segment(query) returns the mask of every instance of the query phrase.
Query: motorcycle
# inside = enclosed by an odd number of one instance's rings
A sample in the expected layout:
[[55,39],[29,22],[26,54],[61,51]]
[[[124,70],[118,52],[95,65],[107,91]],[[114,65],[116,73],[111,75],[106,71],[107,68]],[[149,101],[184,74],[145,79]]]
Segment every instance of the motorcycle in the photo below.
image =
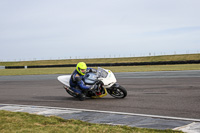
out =
[[[86,97],[95,98],[101,98],[107,95],[107,93],[116,98],[124,98],[127,96],[127,92],[125,88],[118,84],[114,74],[110,71],[110,70],[99,67],[98,68],[96,73],[90,72],[86,73],[84,76],[83,80],[86,86],[87,85],[96,85],[95,89],[89,90],[86,92],[82,92],[85,93]],[[71,75],[62,75],[64,76],[59,76],[57,77],[58,81],[59,81],[64,85],[64,89],[66,90],[68,94],[76,98],[77,98],[77,94],[73,91],[70,88],[70,81]]]

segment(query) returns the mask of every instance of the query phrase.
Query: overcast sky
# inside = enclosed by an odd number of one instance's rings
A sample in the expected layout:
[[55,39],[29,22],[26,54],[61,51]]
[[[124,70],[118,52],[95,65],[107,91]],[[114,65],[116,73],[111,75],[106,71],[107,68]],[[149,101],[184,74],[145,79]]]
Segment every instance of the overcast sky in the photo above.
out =
[[142,56],[152,54],[150,55],[167,54],[195,53],[200,52],[200,0],[0,0],[0,61],[44,59],[73,58],[99,57],[126,56]]

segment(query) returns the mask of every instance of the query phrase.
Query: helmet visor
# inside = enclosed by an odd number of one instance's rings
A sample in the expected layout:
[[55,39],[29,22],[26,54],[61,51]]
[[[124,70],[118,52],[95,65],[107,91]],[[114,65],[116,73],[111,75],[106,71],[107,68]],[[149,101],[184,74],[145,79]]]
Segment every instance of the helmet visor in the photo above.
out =
[[81,73],[85,74],[86,73],[86,69],[80,69]]

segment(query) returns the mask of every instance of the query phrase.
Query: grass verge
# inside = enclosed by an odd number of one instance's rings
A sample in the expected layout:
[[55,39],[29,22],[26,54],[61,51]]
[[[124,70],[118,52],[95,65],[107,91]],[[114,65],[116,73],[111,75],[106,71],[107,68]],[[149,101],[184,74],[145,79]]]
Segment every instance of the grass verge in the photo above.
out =
[[[103,67],[109,69],[113,72],[137,72],[154,71],[171,71],[188,70],[200,70],[200,64],[184,64],[180,65],[158,65],[140,66],[123,66],[107,67]],[[76,68],[72,67],[68,67],[64,68],[42,68],[24,69],[0,69],[0,76],[13,75],[34,75],[51,74],[71,74],[74,70]]]
[[159,130],[151,129],[139,128],[124,126],[114,126],[102,124],[93,124],[86,122],[85,122],[78,120],[65,120],[61,118],[53,116],[47,117],[44,116],[25,113],[17,112],[12,112],[0,110],[0,132],[3,133],[14,133],[19,132],[21,133],[26,132],[39,133],[37,132],[44,133],[74,133],[72,132],[81,133],[131,133],[183,133],[179,131],[167,130]]

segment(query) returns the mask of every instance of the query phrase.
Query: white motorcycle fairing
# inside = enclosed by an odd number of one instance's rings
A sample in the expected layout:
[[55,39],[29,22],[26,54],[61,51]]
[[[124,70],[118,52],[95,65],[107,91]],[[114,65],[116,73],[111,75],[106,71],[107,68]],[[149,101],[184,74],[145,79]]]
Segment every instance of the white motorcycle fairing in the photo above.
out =
[[70,87],[70,82],[69,84],[71,76],[72,75],[63,75],[58,77],[57,76],[58,81],[59,81],[64,85],[68,87]]

